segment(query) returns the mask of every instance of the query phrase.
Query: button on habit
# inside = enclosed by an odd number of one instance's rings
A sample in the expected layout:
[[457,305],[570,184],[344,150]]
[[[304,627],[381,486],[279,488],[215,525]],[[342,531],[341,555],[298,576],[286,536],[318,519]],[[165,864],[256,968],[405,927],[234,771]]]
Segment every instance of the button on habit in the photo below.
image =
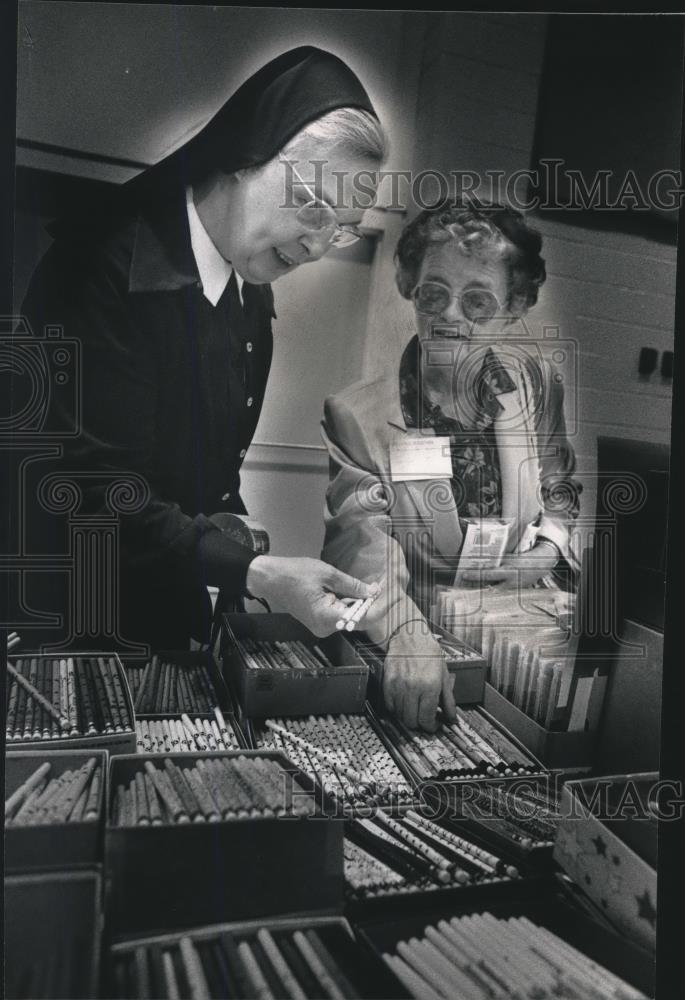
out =
[[240,458],[244,458],[246,454],[246,449],[241,449],[240,453],[239,454]]
[[253,404],[253,397],[249,396],[246,402],[247,407],[251,407]]
[[248,341],[246,344],[247,353],[252,352],[253,346],[252,342]]
[[229,500],[231,495],[230,492],[226,492],[228,493],[223,494],[221,498],[223,502],[224,501]]

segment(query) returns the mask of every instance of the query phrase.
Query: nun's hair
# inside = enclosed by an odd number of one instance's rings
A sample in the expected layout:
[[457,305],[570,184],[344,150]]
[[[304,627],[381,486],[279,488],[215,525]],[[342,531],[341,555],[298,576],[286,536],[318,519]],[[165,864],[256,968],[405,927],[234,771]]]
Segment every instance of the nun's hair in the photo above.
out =
[[287,156],[297,153],[303,140],[314,139],[332,147],[341,146],[350,156],[381,163],[388,157],[388,143],[383,129],[377,118],[366,110],[352,107],[340,107],[308,123],[286,146],[282,152]]

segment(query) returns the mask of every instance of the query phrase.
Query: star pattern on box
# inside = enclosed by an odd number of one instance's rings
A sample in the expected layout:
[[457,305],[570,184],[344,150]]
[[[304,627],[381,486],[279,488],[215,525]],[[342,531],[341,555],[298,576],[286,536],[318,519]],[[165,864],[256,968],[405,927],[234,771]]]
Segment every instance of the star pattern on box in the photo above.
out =
[[580,848],[578,843],[577,832],[575,828],[564,827],[557,830],[557,852],[563,860],[561,862],[562,866],[574,870],[577,863]]
[[614,873],[609,873],[607,880],[607,884],[610,894],[618,896],[622,893],[624,880],[622,876]]
[[603,838],[599,834],[596,838],[592,838],[592,842],[595,846],[598,855],[605,857],[607,856],[607,845]]
[[655,927],[657,914],[656,910],[653,904],[648,890],[646,888],[641,896],[634,896],[638,905],[638,917],[648,922],[650,926]]

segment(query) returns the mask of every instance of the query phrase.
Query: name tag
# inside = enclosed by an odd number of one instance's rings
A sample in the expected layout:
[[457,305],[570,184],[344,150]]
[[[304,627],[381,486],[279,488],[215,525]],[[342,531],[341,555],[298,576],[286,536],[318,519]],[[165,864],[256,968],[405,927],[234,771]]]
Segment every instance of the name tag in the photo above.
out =
[[452,478],[452,466],[449,436],[413,436],[391,445],[390,454],[391,481],[413,481]]

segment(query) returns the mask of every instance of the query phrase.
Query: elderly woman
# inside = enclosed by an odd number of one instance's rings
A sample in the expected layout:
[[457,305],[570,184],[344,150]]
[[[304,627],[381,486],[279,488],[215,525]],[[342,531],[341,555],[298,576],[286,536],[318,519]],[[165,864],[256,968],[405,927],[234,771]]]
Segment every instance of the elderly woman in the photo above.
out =
[[383,613],[365,628],[370,639],[386,649],[383,687],[386,705],[410,727],[434,728],[439,702],[449,718],[454,712],[452,685],[438,646],[425,624],[436,584],[453,585],[469,521],[501,526],[506,542],[500,567],[460,573],[460,581],[527,587],[551,573],[573,574],[578,566],[569,545],[569,518],[575,516],[574,456],[566,438],[562,383],[550,366],[522,344],[520,320],[534,304],[546,275],[539,236],[516,211],[503,207],[452,203],[423,211],[405,229],[396,248],[396,281],[401,294],[414,304],[417,333],[405,348],[398,372],[354,385],[325,403],[324,435],[330,454],[331,478],[327,494],[326,531],[322,559],[367,581],[386,575]]
[[[245,82],[205,127],[184,146],[107,197],[85,204],[52,227],[55,241],[36,270],[22,308],[36,334],[58,323],[66,336],[81,341],[81,434],[65,441],[56,469],[77,476],[87,496],[79,514],[105,515],[112,483],[133,483],[138,493],[120,519],[119,581],[122,605],[121,636],[165,648],[181,648],[191,637],[208,638],[207,584],[219,586],[228,597],[254,595],[290,611],[320,635],[331,631],[345,606],[337,597],[365,597],[371,588],[314,559],[281,559],[255,553],[221,532],[222,514],[246,512],[240,497],[240,469],[258,421],[271,362],[274,307],[271,283],[357,239],[364,206],[355,203],[352,178],[365,171],[365,185],[385,157],[384,136],[370,99],[357,77],[339,57],[315,48],[301,47],[280,55]],[[39,551],[54,552],[55,525],[46,524]],[[56,428],[69,425],[56,400],[53,413]],[[65,611],[65,594],[59,594],[51,609]],[[45,518],[36,490],[33,514]],[[28,598],[33,607],[48,610],[39,599]]]

